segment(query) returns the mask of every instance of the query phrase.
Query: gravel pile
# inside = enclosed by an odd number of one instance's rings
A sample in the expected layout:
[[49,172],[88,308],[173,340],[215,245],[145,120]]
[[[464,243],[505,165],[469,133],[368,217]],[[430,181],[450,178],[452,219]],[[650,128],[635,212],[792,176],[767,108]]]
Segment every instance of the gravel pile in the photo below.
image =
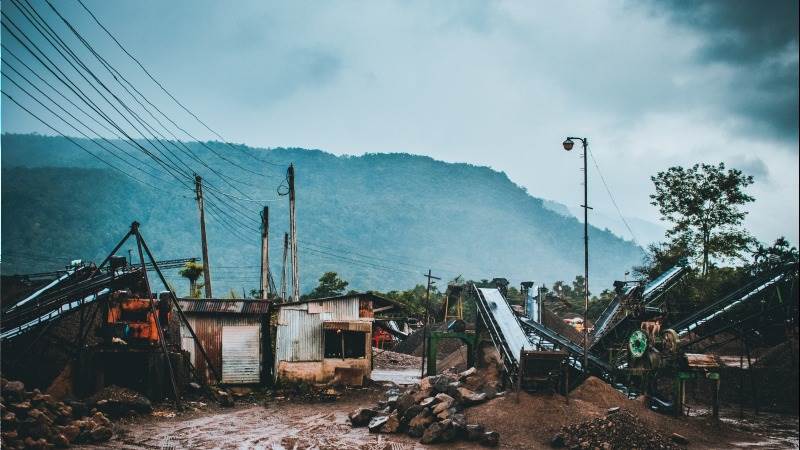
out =
[[560,432],[553,439],[551,443],[554,447],[566,447],[572,449],[680,449],[676,441],[686,444],[685,438],[675,434],[669,437],[647,426],[637,417],[629,412],[613,407],[606,416],[583,422],[563,427]]
[[88,409],[83,403],[77,402],[66,403],[54,400],[50,395],[41,393],[38,389],[26,391],[23,383],[19,381],[10,381],[0,377],[2,389],[2,398],[0,398],[0,414],[2,414],[2,442],[0,446],[4,449],[46,449],[54,447],[67,447],[72,444],[99,443],[108,441],[112,437],[111,422],[102,412],[97,411],[90,415]]
[[384,350],[373,348],[373,358],[375,367],[389,369],[397,369],[420,368],[422,358],[420,357],[388,350]]
[[484,375],[473,368],[461,373],[448,372],[422,379],[419,384],[413,385],[403,392],[396,388],[389,389],[386,400],[381,400],[375,408],[358,408],[349,415],[352,427],[367,426],[372,433],[407,433],[410,437],[419,438],[422,444],[448,443],[463,440],[477,442],[486,446],[497,446],[499,442],[499,434],[494,431],[486,431],[481,424],[468,424],[464,412],[465,408],[479,404],[497,395],[497,386],[486,386],[485,392],[476,392],[467,386],[485,386]]

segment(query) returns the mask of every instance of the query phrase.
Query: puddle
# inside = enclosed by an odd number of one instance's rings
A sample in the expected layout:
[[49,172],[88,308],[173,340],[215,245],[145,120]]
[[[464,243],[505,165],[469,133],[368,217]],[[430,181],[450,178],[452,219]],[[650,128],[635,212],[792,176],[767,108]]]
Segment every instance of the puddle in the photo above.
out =
[[371,373],[371,380],[378,382],[392,382],[398,385],[409,385],[417,383],[420,379],[420,369],[373,369]]
[[[731,445],[737,448],[770,449],[800,449],[800,420],[797,416],[767,412],[762,412],[757,415],[751,410],[745,410],[742,416],[737,408],[721,408],[720,413],[720,420],[732,428],[743,431],[759,437],[758,441],[750,442],[732,442]],[[692,408],[690,416],[706,416],[712,414],[709,408]]]

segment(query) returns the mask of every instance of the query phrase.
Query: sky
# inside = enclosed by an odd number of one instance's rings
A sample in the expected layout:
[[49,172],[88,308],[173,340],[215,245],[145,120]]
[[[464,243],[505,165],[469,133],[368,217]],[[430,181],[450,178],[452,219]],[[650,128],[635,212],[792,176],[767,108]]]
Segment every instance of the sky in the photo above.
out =
[[[798,245],[798,8],[796,0],[754,2],[745,0],[632,2],[626,1],[427,1],[315,2],[113,1],[85,0],[88,7],[165,86],[227,140],[252,146],[317,148],[337,154],[359,155],[368,152],[409,152],[447,161],[485,165],[504,172],[534,196],[555,200],[575,209],[583,200],[580,152],[565,152],[560,144],[567,135],[588,137],[592,153],[623,215],[657,223],[659,214],[648,198],[653,191],[650,176],[671,166],[723,162],[756,178],[749,191],[755,198],[745,224],[765,243],[783,235]],[[65,0],[54,4],[98,48],[163,108],[182,118],[195,136],[207,140],[215,137],[175,107],[108,39],[75,0]],[[2,131],[52,134],[3,97]],[[590,160],[588,201],[598,215],[618,216],[596,168]],[[28,0],[54,25],[59,21],[42,0]],[[25,23],[9,0],[1,8],[12,20]],[[25,52],[3,29],[2,42],[21,54]],[[13,91],[4,78],[3,89]]]

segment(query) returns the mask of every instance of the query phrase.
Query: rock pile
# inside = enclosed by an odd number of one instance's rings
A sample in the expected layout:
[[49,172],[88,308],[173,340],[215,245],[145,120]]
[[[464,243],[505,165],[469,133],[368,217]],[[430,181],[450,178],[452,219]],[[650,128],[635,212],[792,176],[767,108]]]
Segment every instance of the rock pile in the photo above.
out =
[[0,413],[2,417],[2,449],[46,449],[54,447],[67,447],[71,444],[107,442],[112,436],[111,423],[103,413],[98,411],[89,416],[89,411],[83,403],[77,402],[66,403],[54,400],[52,396],[42,393],[37,389],[26,391],[23,382],[0,379],[2,394],[0,401]]
[[615,449],[622,448],[655,449],[681,449],[676,443],[677,439],[668,437],[646,425],[634,415],[618,408],[611,408],[606,416],[587,421],[563,427],[559,433],[552,439],[551,445],[555,447],[566,447],[572,449]]
[[468,424],[463,412],[465,408],[481,403],[496,395],[497,386],[487,386],[486,392],[477,392],[467,387],[486,385],[474,367],[459,374],[448,372],[435,376],[427,377],[403,392],[396,388],[389,389],[386,400],[380,400],[376,408],[360,408],[352,412],[349,416],[351,423],[354,427],[367,426],[370,432],[379,433],[405,433],[420,440],[423,444],[446,443],[464,439],[478,442],[486,446],[497,446],[499,442],[499,433],[492,431],[487,431],[479,424]]
[[150,400],[141,394],[130,389],[112,385],[103,388],[87,400],[89,406],[95,408],[113,418],[139,414],[147,414],[151,413],[153,409]]

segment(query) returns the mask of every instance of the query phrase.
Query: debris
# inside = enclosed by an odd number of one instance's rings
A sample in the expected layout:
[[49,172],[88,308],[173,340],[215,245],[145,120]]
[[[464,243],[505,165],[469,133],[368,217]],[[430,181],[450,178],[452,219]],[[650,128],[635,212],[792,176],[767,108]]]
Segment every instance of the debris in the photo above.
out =
[[689,443],[689,439],[677,433],[672,433],[670,436],[673,442],[674,442],[681,445],[688,445]]
[[388,420],[390,418],[387,416],[376,416],[370,420],[369,425],[368,423],[368,428],[371,433],[375,433],[379,431]]

